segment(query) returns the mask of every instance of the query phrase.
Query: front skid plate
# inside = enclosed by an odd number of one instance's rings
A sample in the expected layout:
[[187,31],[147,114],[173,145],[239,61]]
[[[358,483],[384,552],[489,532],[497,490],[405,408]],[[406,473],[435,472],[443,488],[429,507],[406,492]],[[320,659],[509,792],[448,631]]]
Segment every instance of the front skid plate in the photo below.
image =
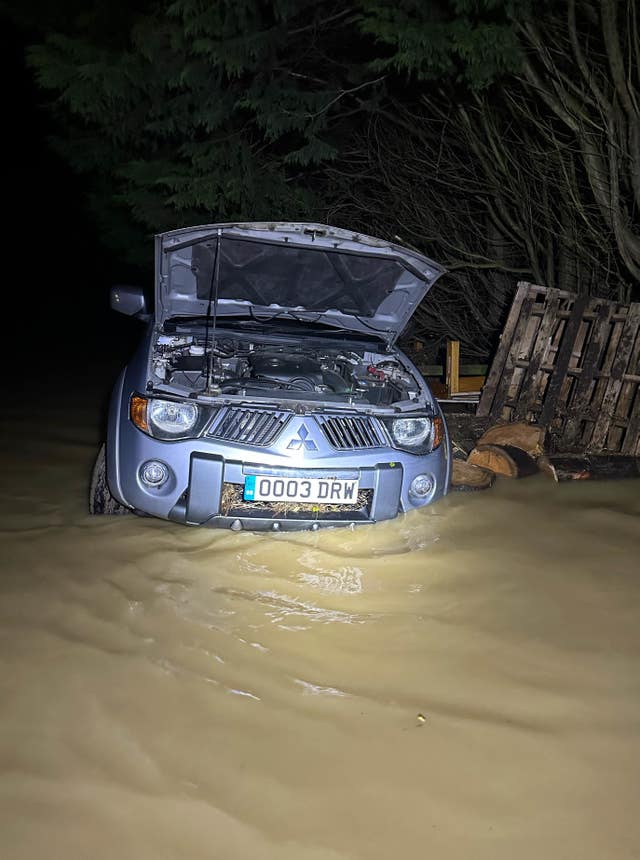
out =
[[[294,531],[313,530],[329,528],[341,528],[366,525],[370,525],[376,521],[369,519],[351,520],[291,519],[282,518],[230,517],[218,516],[200,524],[185,524],[197,527],[224,528],[236,531]],[[185,522],[176,518],[176,521]]]

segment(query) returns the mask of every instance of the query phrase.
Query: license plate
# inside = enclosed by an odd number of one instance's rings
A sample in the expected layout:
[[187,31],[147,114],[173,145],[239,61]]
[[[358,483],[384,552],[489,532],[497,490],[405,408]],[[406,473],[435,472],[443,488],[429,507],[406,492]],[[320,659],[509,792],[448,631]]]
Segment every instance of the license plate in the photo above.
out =
[[265,476],[247,476],[244,485],[244,500],[249,501],[283,501],[334,504],[353,504],[357,500],[359,485],[358,479],[295,478],[288,478]]

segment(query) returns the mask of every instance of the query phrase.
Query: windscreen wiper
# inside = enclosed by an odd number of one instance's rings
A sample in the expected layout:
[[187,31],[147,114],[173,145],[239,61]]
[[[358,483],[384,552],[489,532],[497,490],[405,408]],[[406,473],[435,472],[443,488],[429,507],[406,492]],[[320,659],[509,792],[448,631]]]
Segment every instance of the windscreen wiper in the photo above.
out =
[[[185,325],[201,324],[205,326],[211,321],[211,317],[206,314],[198,315],[179,315],[168,318],[163,325],[165,331],[175,331],[177,327]],[[249,314],[227,315],[222,319],[218,318],[217,323],[218,327],[244,326],[249,327],[255,322],[261,325],[270,321],[274,317],[269,317],[264,320]]]
[[206,327],[208,318],[206,314],[202,314],[200,315],[195,315],[173,316],[164,321],[163,328],[165,332],[173,332],[181,326],[187,325],[200,324]]
[[[254,312],[234,315],[226,314],[223,319],[217,318],[216,328],[234,328],[252,330],[257,330],[269,325],[273,331],[278,330],[289,332],[300,326],[304,326],[307,334],[331,335],[342,332],[355,335],[359,334],[337,323],[320,322],[317,317],[313,319],[305,319],[294,312],[286,310],[263,316],[259,315]],[[211,317],[205,314],[197,315],[172,316],[164,322],[164,330],[173,332],[180,326],[200,323],[204,326],[211,322]]]

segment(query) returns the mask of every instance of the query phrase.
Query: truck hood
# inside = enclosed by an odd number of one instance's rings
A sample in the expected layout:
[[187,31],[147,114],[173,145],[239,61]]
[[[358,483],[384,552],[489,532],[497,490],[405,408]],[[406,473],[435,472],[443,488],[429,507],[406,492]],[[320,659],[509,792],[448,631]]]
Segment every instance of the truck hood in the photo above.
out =
[[445,269],[419,253],[380,239],[320,224],[286,222],[217,224],[175,230],[156,236],[156,313],[159,324],[174,317],[215,315],[217,319],[251,316],[264,321],[273,318],[294,319],[326,324],[350,331],[377,335],[390,344],[396,340],[423,298]]

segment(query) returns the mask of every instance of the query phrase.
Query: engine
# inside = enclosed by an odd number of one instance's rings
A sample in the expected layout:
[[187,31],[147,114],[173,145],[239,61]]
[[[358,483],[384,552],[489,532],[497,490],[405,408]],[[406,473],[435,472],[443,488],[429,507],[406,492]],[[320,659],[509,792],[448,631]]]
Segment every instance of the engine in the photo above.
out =
[[219,394],[290,399],[344,402],[363,402],[384,407],[401,400],[413,399],[419,394],[419,385],[409,371],[393,356],[367,352],[303,349],[296,346],[246,343],[232,338],[217,339],[213,356],[203,340],[195,336],[160,335],[156,342],[152,363],[153,383],[169,386],[178,393],[203,392],[209,380]]

